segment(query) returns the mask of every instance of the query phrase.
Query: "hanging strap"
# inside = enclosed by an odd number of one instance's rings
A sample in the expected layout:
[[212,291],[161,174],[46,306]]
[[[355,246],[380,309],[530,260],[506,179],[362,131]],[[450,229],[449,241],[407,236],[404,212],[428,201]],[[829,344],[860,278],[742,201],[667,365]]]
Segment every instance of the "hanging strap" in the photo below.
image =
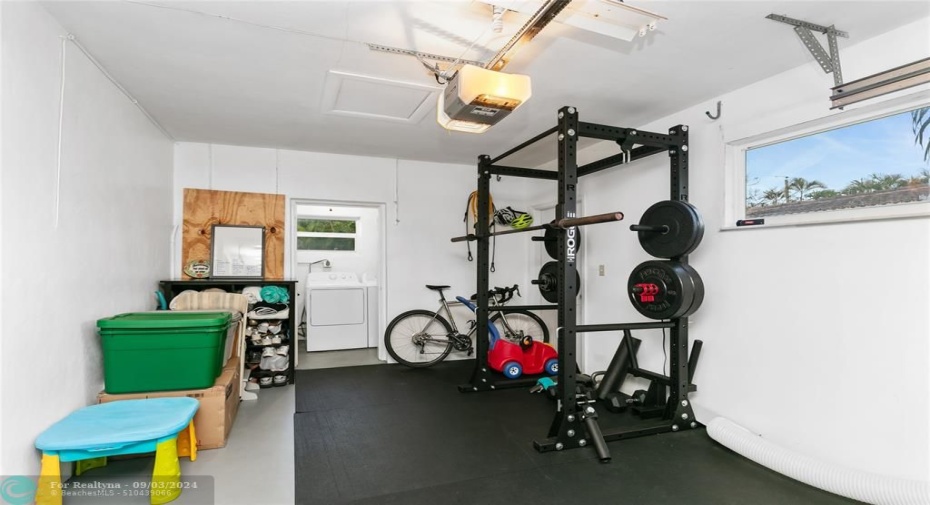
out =
[[[496,236],[492,236],[492,249],[491,260],[489,269],[492,273],[496,271],[495,263],[496,249]],[[492,223],[492,228],[496,227]]]
[[[471,209],[472,205],[472,200],[476,193],[472,192],[469,196],[466,202],[466,207],[464,213],[463,221],[465,224],[465,235],[468,235],[470,231],[468,223],[469,210]],[[469,262],[473,261],[473,257],[470,246],[470,241],[466,241],[467,251],[467,259]]]
[[[471,213],[475,227],[478,219],[478,191],[472,191],[469,196],[466,203],[466,207],[463,218],[465,225],[465,233],[467,236],[470,232],[468,221],[469,213]],[[493,196],[489,194],[489,227],[494,228],[496,224],[494,218],[496,210],[493,201]],[[494,262],[496,255],[496,237],[492,237],[492,251],[490,269],[491,273],[496,271]],[[469,262],[474,260],[470,246],[470,241],[466,241],[467,251],[467,258]]]

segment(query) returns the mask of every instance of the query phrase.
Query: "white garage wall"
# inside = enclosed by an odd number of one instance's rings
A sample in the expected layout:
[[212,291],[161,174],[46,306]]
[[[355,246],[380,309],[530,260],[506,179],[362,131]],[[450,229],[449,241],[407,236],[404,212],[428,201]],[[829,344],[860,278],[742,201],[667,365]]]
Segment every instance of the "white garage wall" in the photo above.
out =
[[60,181],[56,169],[59,123],[61,37],[67,34],[38,2],[2,2],[2,15],[3,184],[2,189],[2,330],[3,338],[2,385],[2,472],[6,474],[36,474],[40,457],[32,444],[40,432],[75,409],[93,403],[103,385],[101,355],[95,320],[123,312],[153,309],[156,282],[169,274],[170,257],[172,143],[73,45],[67,44]]
[[[2,171],[3,149],[3,98],[2,93],[3,71],[3,58],[2,53],[3,45],[3,9],[0,7],[0,191],[2,191],[3,183]],[[3,389],[3,376],[0,372],[0,454],[4,454],[3,433],[2,397]],[[3,364],[3,311],[0,309],[0,364]],[[0,232],[0,265],[3,265],[3,236]],[[2,458],[0,458],[0,475],[7,475]],[[0,277],[0,300],[3,300],[3,288],[2,277]],[[0,223],[2,223],[3,213],[2,205],[0,205]],[[2,268],[0,268],[0,274],[2,274]]]
[[[930,323],[927,308],[930,304],[930,224],[927,219],[879,221],[803,227],[723,231],[725,162],[723,139],[780,128],[832,114],[827,100],[832,80],[812,61],[803,66],[720,97],[724,105],[722,120],[713,123],[703,113],[714,106],[714,100],[646,125],[625,125],[661,132],[678,123],[690,125],[691,200],[701,210],[708,228],[702,245],[692,256],[692,263],[705,279],[707,295],[703,306],[693,319],[691,336],[706,342],[694,382],[701,388],[693,397],[698,419],[705,422],[720,414],[789,449],[829,462],[875,473],[922,480],[930,479]],[[641,250],[627,225],[592,227],[586,238],[587,319],[592,323],[642,320],[625,299],[623,288],[631,267],[650,258]],[[633,223],[652,202],[668,198],[668,159],[660,156],[584,178],[581,188],[588,214],[622,209]],[[848,80],[930,56],[930,20],[924,19],[842,51],[842,64]],[[587,354],[593,369],[604,368],[615,350],[618,336],[588,335]],[[640,362],[658,369],[662,362],[659,332],[645,337]],[[597,264],[606,264],[607,276],[596,277]],[[580,111],[582,120],[597,122],[589,111]],[[894,296],[888,296],[888,282],[896,286]]]
[[[382,299],[387,299],[382,324],[405,310],[436,306],[437,296],[424,288],[424,284],[447,284],[453,287],[446,295],[469,295],[475,291],[475,263],[466,261],[466,245],[448,241],[454,236],[464,234],[463,214],[467,197],[476,187],[476,166],[447,164],[322,153],[178,142],[175,149],[175,224],[180,225],[182,218],[183,188],[279,193],[287,195],[288,223],[291,218],[290,199],[341,201],[359,203],[384,203],[386,207],[386,279],[382,286]],[[497,273],[492,275],[492,285],[526,284],[524,263],[529,242],[502,238],[498,242]],[[523,206],[524,181],[507,177],[500,183],[494,182],[493,194],[496,202],[517,207]],[[180,248],[175,245],[175,265],[179,264]],[[290,276],[290,259],[286,258],[286,272]],[[298,279],[298,290],[304,289],[303,279]],[[173,269],[176,277],[180,269],[176,265]],[[458,313],[464,321],[467,312]],[[290,242],[285,250],[290,254]]]

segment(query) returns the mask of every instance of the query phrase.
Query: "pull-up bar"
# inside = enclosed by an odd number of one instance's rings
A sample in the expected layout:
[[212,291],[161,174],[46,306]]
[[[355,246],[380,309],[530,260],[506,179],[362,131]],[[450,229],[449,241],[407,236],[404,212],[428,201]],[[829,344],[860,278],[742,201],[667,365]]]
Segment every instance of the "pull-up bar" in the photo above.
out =
[[[571,218],[565,218],[541,225],[518,229],[507,230],[488,234],[487,237],[510,234],[537,231],[547,229],[565,229],[578,226],[618,221],[622,220],[624,216],[622,212],[614,212],[583,217]],[[455,237],[451,239],[452,242],[471,241],[479,240],[480,236],[473,234],[469,234],[465,236]]]

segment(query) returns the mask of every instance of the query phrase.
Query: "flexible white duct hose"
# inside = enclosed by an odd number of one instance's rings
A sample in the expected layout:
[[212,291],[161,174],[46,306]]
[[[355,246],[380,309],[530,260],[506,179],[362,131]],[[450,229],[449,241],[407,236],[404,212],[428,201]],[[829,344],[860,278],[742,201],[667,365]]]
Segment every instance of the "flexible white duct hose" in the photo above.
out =
[[829,464],[788,450],[770,442],[725,418],[717,417],[707,425],[707,432],[710,437],[730,449],[770,469],[807,484],[838,495],[877,505],[930,505],[930,483],[882,476]]

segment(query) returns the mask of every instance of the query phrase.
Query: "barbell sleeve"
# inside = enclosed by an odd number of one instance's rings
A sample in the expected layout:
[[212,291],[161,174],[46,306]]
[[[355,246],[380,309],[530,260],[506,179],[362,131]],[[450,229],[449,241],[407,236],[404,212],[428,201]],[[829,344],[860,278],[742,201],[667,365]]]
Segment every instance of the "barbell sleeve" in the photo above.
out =
[[614,212],[612,213],[608,213],[582,217],[572,218],[566,218],[550,223],[550,227],[565,229],[577,226],[581,226],[622,220],[624,216],[622,212]]
[[644,232],[659,232],[664,234],[669,232],[669,228],[667,225],[657,226],[641,225],[637,224],[635,225],[631,225],[630,228],[631,231]]
[[477,235],[473,234],[468,234],[470,235],[461,236],[452,238],[451,241],[454,242],[470,241],[474,241],[478,239]]

